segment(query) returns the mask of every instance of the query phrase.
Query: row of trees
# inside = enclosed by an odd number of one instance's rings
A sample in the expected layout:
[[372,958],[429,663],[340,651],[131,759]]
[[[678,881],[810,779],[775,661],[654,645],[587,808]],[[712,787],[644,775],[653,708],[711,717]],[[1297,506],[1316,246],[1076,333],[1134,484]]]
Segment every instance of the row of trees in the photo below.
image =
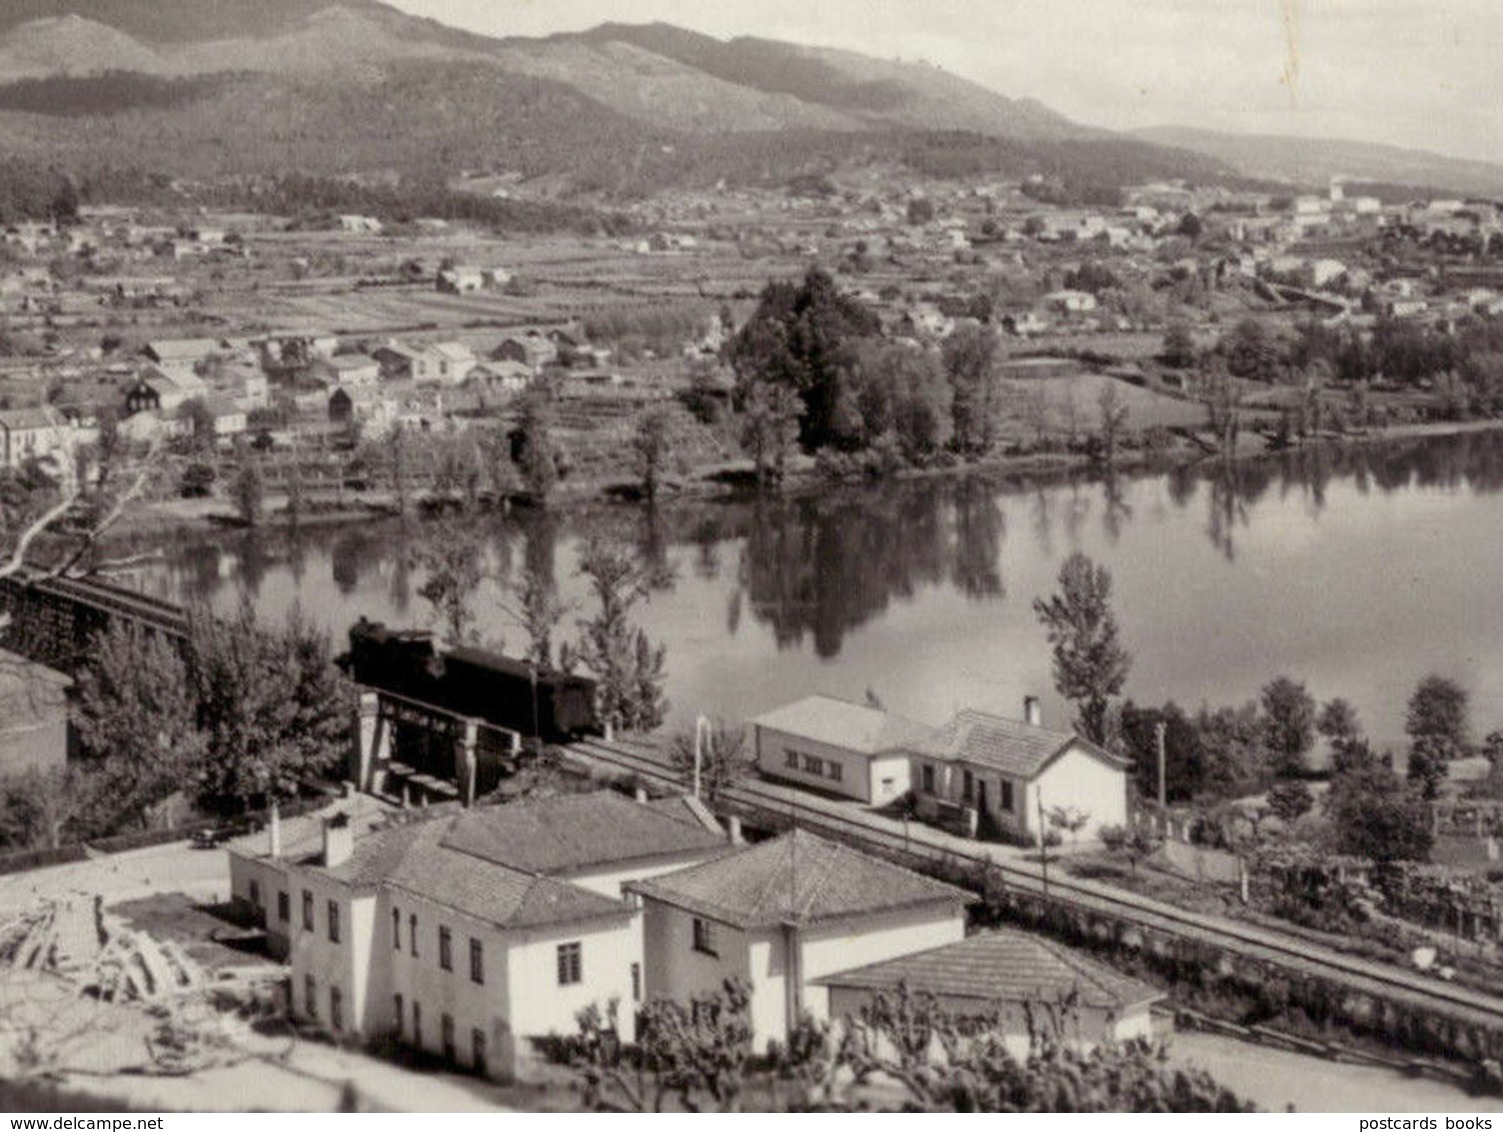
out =
[[[683,1003],[654,999],[637,1010],[634,1042],[623,1037],[618,1004],[588,1008],[579,1015],[577,1033],[559,1043],[557,1057],[575,1071],[586,1106],[596,1111],[871,1111],[892,1103],[892,1085],[899,1089],[899,1112],[1241,1112],[1253,1109],[1203,1071],[1170,1068],[1150,1042],[1100,1046],[1086,1054],[1066,1042],[1077,1005],[1071,996],[1029,1010],[1030,1051],[1020,1058],[1007,1049],[997,1006],[964,1016],[945,1008],[930,994],[912,992],[906,985],[876,994],[859,1011],[834,1025],[804,1017],[765,1058],[755,1055],[750,986],[734,978]],[[867,1088],[879,1082],[887,1087],[874,1092]]]
[[[1365,739],[1353,705],[1339,697],[1319,706],[1303,684],[1283,675],[1264,685],[1257,699],[1240,706],[1202,707],[1192,715],[1171,701],[1158,708],[1118,701],[1131,665],[1111,605],[1110,571],[1076,552],[1065,561],[1058,577],[1059,591],[1033,604],[1053,650],[1053,670],[1057,691],[1076,706],[1076,728],[1083,737],[1133,758],[1141,795],[1152,798],[1159,792],[1159,734],[1164,746],[1164,791],[1167,802],[1217,803],[1268,790],[1268,811],[1290,824],[1312,808],[1315,800],[1303,780],[1311,774],[1309,759],[1318,735],[1326,740],[1332,753],[1331,782],[1324,804],[1338,850],[1379,860],[1423,858],[1431,846],[1425,803],[1435,798],[1452,762],[1473,753],[1467,691],[1454,681],[1433,673],[1419,682],[1409,700],[1405,719],[1409,742],[1406,778],[1395,773],[1393,754],[1378,755]],[[1494,761],[1503,756],[1503,732],[1490,735],[1482,748]]]

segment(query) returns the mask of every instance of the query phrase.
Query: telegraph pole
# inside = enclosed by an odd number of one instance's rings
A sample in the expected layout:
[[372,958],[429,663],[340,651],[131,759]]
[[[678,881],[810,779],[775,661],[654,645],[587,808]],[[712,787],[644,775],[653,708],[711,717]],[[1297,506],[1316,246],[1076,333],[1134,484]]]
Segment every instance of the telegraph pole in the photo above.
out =
[[1164,721],[1160,719],[1155,728],[1157,759],[1157,783],[1158,787],[1157,796],[1158,804],[1161,814],[1166,810],[1166,738],[1167,726]]

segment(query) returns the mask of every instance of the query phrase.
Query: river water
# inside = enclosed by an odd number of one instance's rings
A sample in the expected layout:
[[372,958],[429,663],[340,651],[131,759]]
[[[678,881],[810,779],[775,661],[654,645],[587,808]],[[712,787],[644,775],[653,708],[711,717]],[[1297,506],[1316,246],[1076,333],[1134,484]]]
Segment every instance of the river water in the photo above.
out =
[[[1345,695],[1380,742],[1401,740],[1404,702],[1417,680],[1432,670],[1460,679],[1472,692],[1476,733],[1503,726],[1503,433],[1470,433],[1128,477],[1029,482],[976,475],[840,489],[781,501],[681,504],[650,513],[623,503],[552,519],[532,513],[481,518],[493,574],[515,577],[525,560],[550,563],[565,598],[585,598],[576,570],[581,541],[593,533],[624,539],[674,578],[641,609],[647,631],[667,644],[673,726],[701,712],[739,720],[816,690],[859,700],[870,688],[891,709],[934,724],[963,704],[1016,715],[1025,694],[1042,694],[1047,722],[1064,724],[1067,710],[1052,690],[1048,647],[1030,604],[1052,590],[1061,561],[1076,548],[1111,567],[1123,639],[1135,658],[1126,693],[1139,702],[1240,703],[1281,672],[1305,682],[1319,699]],[[168,540],[163,558],[127,579],[147,592],[231,608],[243,592],[267,616],[279,616],[295,602],[338,638],[359,615],[401,626],[431,625],[413,549],[433,531],[425,522],[384,520],[286,535],[227,533]],[[473,602],[484,638],[519,649],[523,635],[504,613],[504,580],[485,583]]]

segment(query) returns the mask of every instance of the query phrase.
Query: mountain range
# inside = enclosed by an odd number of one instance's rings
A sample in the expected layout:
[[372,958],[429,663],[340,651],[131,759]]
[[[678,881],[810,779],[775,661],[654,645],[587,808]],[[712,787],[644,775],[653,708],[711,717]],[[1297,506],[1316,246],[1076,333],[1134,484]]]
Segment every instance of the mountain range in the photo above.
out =
[[903,160],[938,172],[953,167],[1053,175],[1076,183],[1105,185],[1147,177],[1321,181],[1335,172],[1366,180],[1445,185],[1462,192],[1503,192],[1503,168],[1380,147],[1348,149],[1175,130],[1120,135],[1078,124],[1032,99],[1013,99],[936,67],[751,37],[723,40],[664,24],[612,25],[544,38],[490,38],[421,19],[374,0],[8,0],[0,14],[0,149],[71,165],[151,168],[175,176],[291,171],[327,174],[382,171],[450,174],[462,168],[513,168],[529,175],[560,174],[572,188],[641,191],[705,177],[781,178],[850,161]]

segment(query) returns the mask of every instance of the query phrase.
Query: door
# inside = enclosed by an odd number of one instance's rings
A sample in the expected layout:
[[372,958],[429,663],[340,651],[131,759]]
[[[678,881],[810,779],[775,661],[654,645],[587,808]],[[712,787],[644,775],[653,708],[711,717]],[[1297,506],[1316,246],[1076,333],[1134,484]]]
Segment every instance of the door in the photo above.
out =
[[979,780],[977,786],[977,807],[978,811],[983,813],[987,812],[987,785],[985,780]]

